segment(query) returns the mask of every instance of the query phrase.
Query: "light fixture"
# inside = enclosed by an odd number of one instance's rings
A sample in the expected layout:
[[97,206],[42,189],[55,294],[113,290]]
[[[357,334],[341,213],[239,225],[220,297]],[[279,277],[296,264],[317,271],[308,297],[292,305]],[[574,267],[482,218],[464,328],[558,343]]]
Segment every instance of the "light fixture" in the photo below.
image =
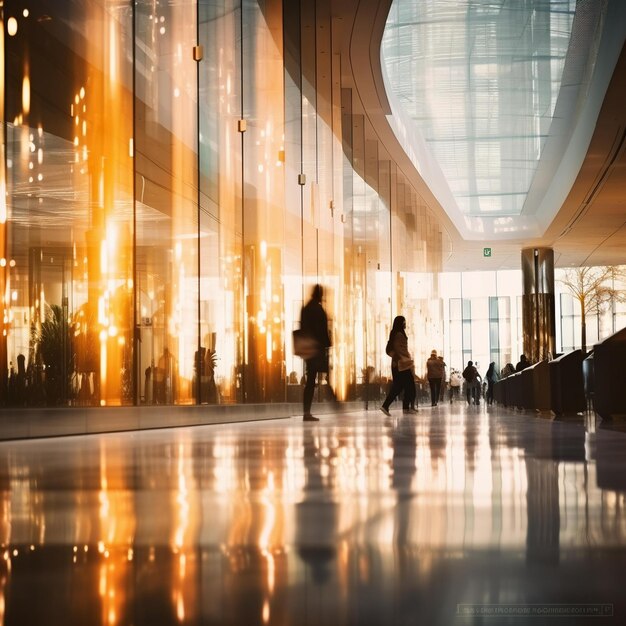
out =
[[7,21],[7,32],[9,36],[14,36],[17,32],[18,28],[18,24],[16,19],[14,17],[10,17]]

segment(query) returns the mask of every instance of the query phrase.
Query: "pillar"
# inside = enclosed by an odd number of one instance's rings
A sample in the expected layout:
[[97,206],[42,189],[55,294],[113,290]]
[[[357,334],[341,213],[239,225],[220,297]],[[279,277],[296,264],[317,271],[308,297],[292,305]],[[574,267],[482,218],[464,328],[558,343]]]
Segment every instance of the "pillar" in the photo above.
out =
[[532,363],[554,356],[556,343],[555,337],[554,252],[551,248],[525,248],[521,253],[523,288],[523,309],[522,313],[523,333],[523,345],[524,353]]

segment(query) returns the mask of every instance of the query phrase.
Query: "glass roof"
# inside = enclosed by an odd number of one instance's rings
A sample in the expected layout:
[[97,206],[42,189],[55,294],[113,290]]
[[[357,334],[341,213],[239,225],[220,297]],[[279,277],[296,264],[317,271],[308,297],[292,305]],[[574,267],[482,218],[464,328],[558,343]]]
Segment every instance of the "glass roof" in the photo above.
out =
[[[571,99],[577,100],[585,73],[589,74],[592,41],[587,40],[583,47],[585,60],[574,67],[572,76],[570,43],[577,2],[572,0],[394,0],[388,17],[381,53],[387,88],[418,130],[427,150],[437,163],[461,214],[467,216],[517,216],[529,210],[525,203],[538,178],[546,185],[546,177],[536,176],[549,136],[555,132],[553,123],[567,62],[567,78],[579,86]],[[569,105],[568,116],[574,116],[576,106]],[[543,196],[531,195],[538,205]]]

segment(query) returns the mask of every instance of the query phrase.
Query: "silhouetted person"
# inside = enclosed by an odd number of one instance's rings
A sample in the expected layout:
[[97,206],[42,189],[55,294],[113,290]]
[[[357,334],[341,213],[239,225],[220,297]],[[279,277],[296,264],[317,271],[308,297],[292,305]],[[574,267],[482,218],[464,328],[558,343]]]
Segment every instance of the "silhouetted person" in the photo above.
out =
[[437,358],[441,363],[443,369],[443,373],[440,392],[439,399],[441,401],[443,401],[447,387],[447,370],[446,372],[447,365],[444,360],[443,356],[439,355]]
[[409,413],[418,411],[414,406],[416,393],[415,387],[414,363],[408,348],[408,339],[405,331],[407,322],[403,316],[398,316],[394,319],[387,346],[387,354],[391,356],[392,386],[380,409],[385,415],[390,416],[389,406],[403,390],[403,412]]
[[159,359],[155,373],[153,384],[156,403],[161,404],[170,404],[174,402],[176,395],[176,387],[177,379],[176,364],[173,356],[167,347],[165,347],[163,353]]
[[462,377],[460,372],[456,369],[452,369],[450,377],[450,391],[449,395],[450,399],[450,403],[459,398],[459,394],[460,388],[462,384]]
[[500,374],[501,378],[505,378],[514,373],[515,373],[515,368],[512,363],[508,362],[502,369]]
[[472,399],[474,404],[478,405],[479,403],[481,378],[477,370],[472,361],[468,361],[467,367],[463,371],[462,375],[466,382],[466,397],[468,404],[472,404]]
[[17,361],[16,388],[16,396],[18,405],[22,407],[25,403],[26,395],[26,378],[25,355],[20,353],[17,357]]
[[486,400],[488,405],[493,403],[494,384],[498,381],[498,375],[495,368],[495,362],[491,362],[485,375],[485,379],[487,383]]
[[149,365],[145,370],[144,394],[144,398],[145,404],[151,405],[153,401],[153,383],[152,372],[153,368]]
[[531,364],[530,362],[525,355],[526,354],[520,354],[520,359],[515,368],[515,372],[520,372],[530,366]]
[[[306,366],[306,382],[303,394],[303,421],[320,421],[311,414],[311,408],[317,376],[321,373],[328,373],[329,369],[328,358],[328,350],[332,345],[328,328],[328,320],[322,304],[323,294],[323,287],[317,283],[313,289],[310,301],[302,308],[300,324],[301,330],[315,341],[316,349],[313,355],[305,360]],[[328,389],[332,398],[336,402],[335,394],[328,382]]]
[[431,395],[431,406],[437,406],[440,396],[442,383],[445,373],[445,363],[437,357],[437,350],[432,350],[431,354],[426,363],[427,371],[427,378],[429,383]]

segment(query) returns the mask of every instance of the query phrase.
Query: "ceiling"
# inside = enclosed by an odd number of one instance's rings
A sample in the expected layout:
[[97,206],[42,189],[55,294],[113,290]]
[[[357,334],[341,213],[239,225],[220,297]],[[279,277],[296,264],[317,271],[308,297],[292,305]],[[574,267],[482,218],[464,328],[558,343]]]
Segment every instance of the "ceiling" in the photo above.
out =
[[[379,138],[442,224],[445,271],[519,268],[521,248],[543,246],[554,248],[556,266],[626,264],[626,109],[624,105],[626,93],[626,3],[611,0],[607,3],[535,1],[536,7],[588,11],[584,15],[555,21],[557,44],[550,48],[548,32],[543,31],[544,46],[558,58],[565,49],[568,62],[562,62],[563,84],[558,76],[543,86],[544,108],[555,120],[537,116],[527,128],[528,141],[511,140],[529,108],[524,88],[505,80],[500,94],[496,82],[480,82],[490,94],[481,99],[480,89],[464,75],[443,85],[427,107],[422,80],[433,91],[433,75],[428,73],[425,51],[416,42],[425,38],[431,42],[431,54],[446,76],[458,75],[459,59],[482,58],[476,49],[482,37],[468,37],[461,26],[463,15],[452,9],[462,4],[434,0],[428,3],[398,0],[399,4],[447,7],[448,28],[441,31],[432,26],[434,15],[404,13],[403,37],[394,36],[391,66],[401,90],[392,90],[381,62],[381,43],[391,14],[399,25],[397,7],[391,1],[361,0],[354,8],[350,53],[354,85]],[[539,146],[531,175],[507,173],[483,149],[476,151],[476,123],[469,120],[472,114],[478,115],[492,151],[518,151],[516,159],[530,154],[528,146]],[[524,18],[522,27],[513,27],[510,14],[505,20],[504,64],[510,66],[515,53],[510,40],[518,38],[520,64],[530,63],[537,52],[535,44],[529,44],[528,26],[534,12],[515,15]],[[475,9],[480,4],[492,11],[521,5],[503,0],[496,2],[463,2]],[[518,116],[517,124],[506,122],[506,113],[493,104],[499,101]],[[468,199],[467,189],[481,189],[492,197],[483,203],[479,192],[474,199]],[[473,13],[474,27],[480,33],[486,28],[484,17]],[[506,199],[513,187],[516,193],[524,190],[523,201]],[[563,44],[567,29],[572,28],[574,42],[567,46]],[[450,94],[454,91],[455,106],[445,107],[445,93]],[[369,69],[361,60],[366,53],[371,63]],[[483,173],[480,181],[470,179],[478,171]],[[521,107],[513,107],[515,97],[523,101]],[[603,14],[593,13],[601,6],[608,11]],[[550,66],[556,76],[558,60]],[[491,248],[491,256],[484,256],[484,248]],[[407,104],[414,93],[419,101]],[[467,98],[464,102],[462,88],[467,88]],[[499,137],[505,147],[495,147]],[[456,41],[462,48],[461,52],[453,48]],[[438,148],[439,136],[447,139]],[[482,108],[476,102],[491,103]]]

